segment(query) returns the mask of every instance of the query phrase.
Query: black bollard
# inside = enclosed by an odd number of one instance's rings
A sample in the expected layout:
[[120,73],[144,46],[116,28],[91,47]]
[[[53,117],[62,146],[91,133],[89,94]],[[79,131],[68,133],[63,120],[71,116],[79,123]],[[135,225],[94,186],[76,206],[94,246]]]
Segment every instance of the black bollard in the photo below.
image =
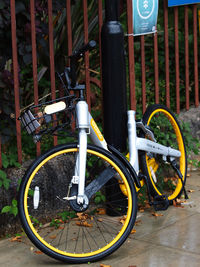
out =
[[[126,88],[126,71],[124,47],[124,35],[122,27],[119,21],[119,0],[105,0],[105,21],[103,25],[101,34],[102,38],[102,71],[103,93],[103,102],[104,124],[104,135],[107,142],[122,152],[126,150],[127,132],[127,117],[126,113],[127,109]],[[119,216],[125,213],[127,205],[127,201],[120,189],[116,179],[112,179],[107,183],[106,198],[110,203],[106,209],[108,215],[115,216]]]
[[119,21],[119,0],[105,0],[105,22],[103,25],[101,34],[102,36],[102,71],[103,93],[103,101],[104,123],[104,132],[105,138],[108,143],[112,145],[116,148],[121,151],[125,151],[126,149],[127,126],[126,121],[127,102],[126,93],[126,71],[124,51],[124,35],[122,27]]

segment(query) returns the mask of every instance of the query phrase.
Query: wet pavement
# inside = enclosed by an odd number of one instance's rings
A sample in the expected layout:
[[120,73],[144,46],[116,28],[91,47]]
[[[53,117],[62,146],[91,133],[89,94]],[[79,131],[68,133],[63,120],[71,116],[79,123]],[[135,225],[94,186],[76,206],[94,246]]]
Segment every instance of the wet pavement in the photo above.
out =
[[[82,264],[81,267],[89,266],[94,267],[98,267],[102,264],[114,267],[158,267],[166,266],[181,267],[193,267],[200,266],[200,172],[192,172],[188,178],[186,188],[189,195],[189,199],[179,207],[172,206],[166,211],[155,213],[152,208],[138,213],[137,224],[134,228],[136,229],[136,233],[131,235],[127,240],[123,246],[110,256],[98,262],[94,263]],[[13,238],[0,241],[0,266],[8,267],[41,266],[62,266],[64,265],[76,267],[81,265],[64,264],[53,259],[43,254],[37,254],[38,250],[34,247],[26,237],[22,237],[19,241],[12,242]]]

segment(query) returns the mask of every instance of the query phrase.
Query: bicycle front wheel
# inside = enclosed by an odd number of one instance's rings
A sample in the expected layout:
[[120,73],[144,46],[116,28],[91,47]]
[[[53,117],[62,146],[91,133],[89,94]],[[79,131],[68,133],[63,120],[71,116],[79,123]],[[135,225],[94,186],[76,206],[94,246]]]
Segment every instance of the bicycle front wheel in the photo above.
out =
[[[19,202],[19,214],[24,230],[33,243],[42,251],[48,255],[62,261],[74,263],[80,263],[94,261],[106,256],[114,251],[126,240],[132,229],[135,221],[137,209],[137,202],[135,188],[132,179],[127,171],[117,158],[110,153],[104,150],[94,146],[88,145],[87,151],[85,191],[88,198],[85,202],[85,206],[79,206],[73,197],[77,196],[78,186],[75,182],[71,184],[72,179],[76,180],[75,174],[78,149],[77,144],[69,144],[55,147],[36,160],[29,169],[26,174],[20,187]],[[115,199],[114,204],[107,193],[108,189],[112,191],[112,187],[116,184],[121,185],[125,192],[126,198],[119,190],[117,204]],[[116,216],[109,216],[109,210],[115,210]],[[109,175],[110,178],[103,183],[103,179]],[[112,179],[112,183],[109,183],[109,179]],[[68,197],[72,197],[71,201]]]
[[148,107],[143,117],[143,123],[149,126],[154,134],[156,141],[161,144],[179,150],[181,154],[180,158],[176,158],[176,162],[179,169],[183,177],[181,181],[176,172],[172,167],[170,163],[161,155],[152,153],[143,153],[141,157],[141,161],[143,170],[147,177],[150,185],[151,192],[153,196],[160,195],[166,195],[169,200],[173,200],[180,196],[186,181],[187,163],[185,146],[183,136],[178,122],[174,114],[166,107],[162,105],[158,104],[153,105]]

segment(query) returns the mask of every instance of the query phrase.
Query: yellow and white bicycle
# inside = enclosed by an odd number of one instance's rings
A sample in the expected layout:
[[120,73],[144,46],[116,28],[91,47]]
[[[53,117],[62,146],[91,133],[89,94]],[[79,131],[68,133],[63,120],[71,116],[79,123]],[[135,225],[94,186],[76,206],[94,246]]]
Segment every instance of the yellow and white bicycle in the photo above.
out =
[[[21,183],[19,195],[19,214],[24,230],[32,242],[42,251],[48,255],[59,260],[72,263],[84,263],[98,260],[110,254],[120,247],[132,231],[135,222],[137,211],[137,192],[146,182],[150,204],[157,210],[167,209],[170,204],[184,191],[187,167],[186,152],[183,137],[179,124],[174,114],[166,106],[156,104],[148,107],[140,122],[135,120],[135,111],[131,110],[127,112],[128,129],[129,161],[117,150],[106,142],[97,125],[88,110],[88,106],[84,97],[84,85],[79,85],[76,80],[76,66],[78,61],[84,54],[88,50],[95,46],[95,42],[91,41],[70,57],[71,63],[70,68],[66,68],[61,77],[66,79],[66,88],[68,95],[54,101],[31,107],[23,112],[20,118],[28,133],[33,135],[35,141],[39,141],[42,135],[48,133],[52,134],[61,129],[75,117],[78,134],[78,142],[56,146],[37,158],[28,169]],[[93,144],[88,144],[88,137],[92,140]],[[71,91],[77,92],[72,96]]]

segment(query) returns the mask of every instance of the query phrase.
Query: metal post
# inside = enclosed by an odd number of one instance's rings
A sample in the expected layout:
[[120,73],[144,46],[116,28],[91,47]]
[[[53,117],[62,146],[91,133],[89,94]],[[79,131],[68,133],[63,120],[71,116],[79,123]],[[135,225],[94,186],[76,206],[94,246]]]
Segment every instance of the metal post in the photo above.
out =
[[119,8],[120,0],[105,0],[105,21],[103,25],[101,34],[102,38],[102,74],[103,96],[104,125],[104,133],[106,141],[121,151],[124,151],[126,148],[126,139],[127,135],[126,116],[127,105],[126,92],[126,70],[124,52],[124,35],[122,27],[119,21]]
[[[105,21],[102,27],[101,37],[102,43],[102,74],[103,96],[104,127],[104,135],[107,142],[121,151],[125,151],[126,147],[127,127],[127,117],[126,113],[127,109],[126,92],[126,71],[124,52],[124,35],[122,27],[119,21],[119,0],[105,0]],[[127,201],[119,188],[118,183],[116,185],[116,179],[112,179],[108,182],[108,186],[106,192],[106,197],[111,204],[107,206],[106,213],[112,216],[118,216],[124,214],[127,205]],[[126,207],[119,211],[119,203],[121,207]]]

